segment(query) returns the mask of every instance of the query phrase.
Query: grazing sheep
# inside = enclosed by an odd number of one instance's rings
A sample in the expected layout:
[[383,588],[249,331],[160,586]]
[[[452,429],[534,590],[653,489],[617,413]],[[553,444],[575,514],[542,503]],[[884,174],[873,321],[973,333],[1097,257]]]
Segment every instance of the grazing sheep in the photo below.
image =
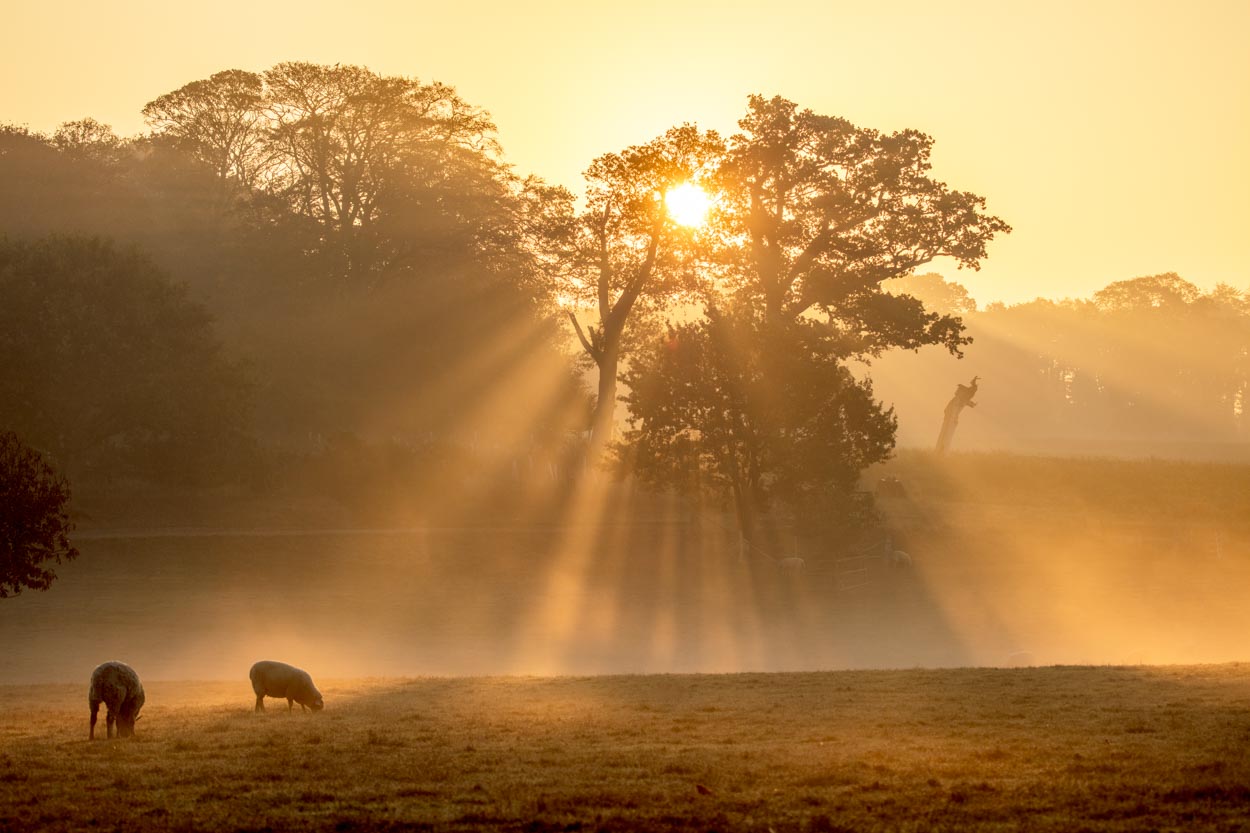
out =
[[263,701],[265,696],[288,699],[288,710],[293,710],[293,704],[297,702],[301,705],[301,709],[310,708],[315,712],[321,710],[324,706],[323,698],[307,672],[285,663],[274,661],[258,661],[251,667],[249,675],[256,698],[255,712],[265,711]]
[[139,719],[139,713],[145,701],[144,689],[136,672],[123,662],[108,661],[95,668],[91,676],[89,691],[90,722],[89,739],[94,740],[94,732],[100,704],[104,703],[107,708],[106,725],[108,738],[112,738],[114,725],[116,720],[118,736],[125,738],[133,735],[135,722]]

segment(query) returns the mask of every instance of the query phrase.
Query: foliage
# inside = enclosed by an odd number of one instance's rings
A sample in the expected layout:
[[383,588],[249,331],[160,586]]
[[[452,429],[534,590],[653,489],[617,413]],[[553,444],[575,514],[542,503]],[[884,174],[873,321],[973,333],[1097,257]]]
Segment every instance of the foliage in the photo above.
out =
[[[917,297],[887,293],[881,285],[941,256],[976,269],[990,239],[1011,229],[1001,220],[983,213],[983,198],[954,190],[928,176],[931,139],[912,130],[886,135],[803,109],[784,99],[752,96],[739,134],[731,138],[711,178],[719,203],[708,237],[717,282],[709,282],[706,323],[675,328],[629,376],[634,393],[630,451],[649,481],[679,484],[693,476],[726,491],[736,502],[742,534],[751,537],[754,515],[773,494],[784,498],[806,526],[839,514],[848,519],[860,514],[852,492],[858,471],[886,456],[893,445],[894,417],[872,398],[871,384],[854,380],[845,363],[877,357],[889,349],[940,345],[956,355],[967,342],[960,319],[949,312],[930,312]],[[681,465],[699,472],[678,474]]]
[[854,496],[860,470],[885,458],[893,446],[894,418],[873,399],[871,382],[856,380],[832,350],[817,325],[811,322],[772,329],[748,314],[711,310],[703,321],[670,326],[666,338],[638,356],[626,376],[631,429],[624,437],[633,469],[646,482],[695,490],[705,486],[731,496],[743,534],[750,540],[755,533],[755,514],[778,497],[797,510],[805,528],[846,526],[861,509]]
[[926,311],[947,315],[964,315],[978,311],[976,301],[969,294],[966,288],[957,282],[945,280],[942,275],[935,273],[906,275],[883,282],[882,289],[893,295],[908,295],[918,300],[923,304]]
[[[228,70],[160,97],[145,109],[155,135],[121,142],[121,153],[77,153],[64,141],[13,128],[0,132],[0,178],[19,187],[0,190],[0,226],[27,239],[73,228],[139,244],[211,311],[232,354],[248,356],[255,379],[256,426],[264,440],[301,443],[341,431],[410,437],[461,426],[465,433],[500,432],[518,436],[555,429],[563,417],[518,429],[511,423],[531,418],[499,405],[493,391],[460,378],[467,368],[495,367],[500,374],[534,372],[561,389],[558,405],[574,394],[564,344],[552,323],[551,285],[541,277],[572,217],[572,194],[532,178],[518,178],[498,159],[489,119],[444,85],[380,77],[361,68],[284,65],[261,75]],[[329,214],[298,196],[319,173],[296,164],[291,147],[305,148],[317,129],[328,131]],[[278,77],[287,98],[322,97],[328,126],[295,114],[294,103],[274,109]],[[363,130],[409,131],[361,145]],[[89,136],[90,131],[65,127],[57,135]],[[274,132],[283,118],[283,147]]]
[[170,141],[182,151],[202,161],[222,183],[233,181],[247,193],[262,186],[276,161],[268,147],[263,78],[257,74],[238,70],[228,70],[213,74],[209,79],[195,81],[161,96],[144,106],[143,115],[156,134]]
[[95,238],[53,237],[31,242],[0,241],[0,423],[10,425],[39,447],[47,448],[75,474],[138,474],[166,480],[193,481],[221,476],[241,444],[247,412],[248,389],[240,368],[223,357],[207,312],[142,255]]
[[114,161],[124,145],[123,141],[117,136],[110,126],[89,117],[80,120],[63,123],[52,135],[51,144],[59,150],[67,154],[90,157],[103,161]]
[[450,86],[397,76],[383,76],[359,66],[285,62],[260,74],[231,69],[191,83],[147,103],[143,112],[156,137],[203,161],[224,187],[247,199],[273,201],[317,230],[309,244],[323,257],[322,268],[338,278],[349,277],[357,283],[374,283],[387,274],[429,267],[428,260],[446,262],[446,252],[486,252],[509,221],[522,185],[498,160],[493,123],[485,112],[466,103]]
[[0,436],[0,599],[19,594],[23,588],[46,591],[56,575],[46,567],[47,562],[62,563],[79,555],[68,539],[73,527],[68,515],[70,492],[69,483],[50,466],[41,454],[28,446],[12,431],[1,431]]
[[875,355],[890,347],[912,348],[934,342],[955,352],[963,342],[957,320],[926,312],[913,301],[882,292],[881,282],[909,274],[935,258],[946,257],[974,270],[986,255],[989,240],[1011,229],[1002,219],[983,213],[985,199],[968,192],[953,191],[928,175],[932,138],[911,129],[887,135],[836,118],[818,115],[784,99],[753,96],[718,175],[724,209],[720,216],[729,252],[731,286],[773,322],[795,319],[812,311],[827,322],[836,335],[847,342],[846,353]]
[[254,307],[257,297],[287,282],[300,265],[308,242],[296,226],[271,223],[257,225],[226,209],[219,184],[206,165],[167,143],[145,139],[117,140],[107,127],[87,120],[64,125],[50,137],[12,129],[0,129],[0,179],[13,187],[0,190],[0,227],[11,237],[37,238],[51,234],[83,234],[105,237],[140,246],[160,266],[180,279],[203,301],[211,302],[218,314]]
[[[250,249],[272,264],[263,270],[245,262],[219,297],[255,299],[227,313],[267,385],[260,426],[267,435],[306,437],[348,432],[377,437],[488,430],[515,435],[552,428],[545,417],[526,429],[510,423],[533,417],[491,403],[525,371],[563,387],[570,372],[552,326],[554,288],[544,275],[570,234],[573,199],[569,191],[515,175],[501,160],[489,114],[468,103],[447,85],[377,74],[363,67],[290,62],[258,74],[227,70],[151,101],[144,111],[159,140],[201,160],[240,194],[250,194],[251,237],[276,241],[283,256],[275,259],[245,237]],[[492,366],[497,374],[495,391],[462,376]]]
[[[689,297],[698,286],[699,276],[695,269],[699,248],[698,231],[681,227],[668,213],[664,196],[676,186],[704,178],[724,147],[718,135],[686,125],[672,129],[650,142],[596,158],[585,174],[588,185],[585,210],[579,215],[557,275],[558,293],[575,307],[568,312],[584,351],[598,370],[598,395],[592,433],[602,441],[610,435],[616,401],[616,387],[619,365],[639,327],[639,321],[683,297]],[[591,308],[594,322],[583,329],[578,318],[578,308]]]
[[1167,273],[1113,282],[1094,294],[1094,303],[1100,310],[1128,312],[1162,308],[1183,307],[1193,304],[1202,294],[1196,286],[1173,273]]
[[[141,243],[216,313],[232,352],[252,355],[259,373],[260,428],[267,437],[320,437],[345,432],[372,438],[442,430],[484,410],[525,371],[564,391],[536,408],[557,432],[575,405],[551,321],[560,300],[570,305],[582,349],[600,374],[594,436],[602,442],[612,421],[622,361],[661,332],[663,317],[701,302],[732,311],[740,335],[764,340],[743,350],[778,368],[789,349],[808,351],[810,368],[789,367],[787,379],[821,378],[835,400],[852,387],[832,365],[935,344],[957,354],[966,344],[958,297],[935,302],[921,292],[890,293],[881,288],[940,256],[976,269],[990,239],[1008,229],[976,195],[952,190],[929,175],[930,138],[914,131],[884,134],[802,109],[781,98],[751,97],[739,134],[728,140],[685,124],[647,143],[596,158],[588,169],[586,207],[578,212],[568,191],[515,175],[501,159],[490,116],[443,84],[380,74],[359,66],[290,62],[259,73],[227,69],[157,97],[143,109],[153,135],[125,140],[91,118],[69,123],[48,138],[9,128],[0,138],[0,176],[20,184],[0,199],[0,225],[24,236],[72,227]],[[664,193],[687,180],[697,182],[719,201],[707,228],[682,228],[665,211]],[[829,464],[821,476],[770,471],[761,483],[844,483],[860,440],[823,445]],[[770,411],[759,436],[792,436],[821,421],[820,404],[793,393],[787,410]],[[484,368],[513,375],[490,393],[463,378]],[[97,447],[119,455],[136,440],[115,431]],[[771,495],[801,504],[815,487],[770,488]],[[515,422],[539,417],[503,414],[503,435],[525,435]],[[890,415],[875,405],[877,417],[861,411],[867,436]],[[786,454],[775,448],[765,457],[779,467]]]

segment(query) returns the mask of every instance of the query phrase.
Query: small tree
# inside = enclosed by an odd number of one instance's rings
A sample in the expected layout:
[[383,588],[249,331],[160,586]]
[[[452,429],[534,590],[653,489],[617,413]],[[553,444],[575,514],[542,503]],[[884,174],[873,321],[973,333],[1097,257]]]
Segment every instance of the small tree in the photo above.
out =
[[623,444],[637,477],[654,486],[674,486],[688,492],[705,490],[727,496],[732,502],[740,532],[747,541],[756,541],[758,516],[776,500],[791,507],[805,532],[822,535],[855,525],[863,511],[854,494],[860,470],[885,459],[893,448],[896,423],[892,410],[882,409],[874,399],[870,380],[857,380],[829,346],[819,323],[801,322],[772,329],[745,310],[724,313],[712,308],[704,321],[670,326],[667,338],[638,353],[626,377],[631,426]]
[[70,543],[68,536],[73,527],[66,510],[70,495],[69,484],[45,460],[40,453],[26,445],[11,431],[0,432],[0,599],[19,594],[23,588],[46,591],[56,575],[44,566],[49,562],[59,563],[75,558],[79,553]]

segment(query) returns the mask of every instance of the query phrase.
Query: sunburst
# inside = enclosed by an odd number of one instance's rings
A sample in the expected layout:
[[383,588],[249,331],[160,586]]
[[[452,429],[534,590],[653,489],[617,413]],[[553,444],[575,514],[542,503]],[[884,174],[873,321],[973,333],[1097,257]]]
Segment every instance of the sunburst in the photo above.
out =
[[664,200],[669,217],[677,224],[688,227],[699,227],[705,225],[712,203],[711,197],[701,188],[692,182],[687,182],[673,188],[666,193]]

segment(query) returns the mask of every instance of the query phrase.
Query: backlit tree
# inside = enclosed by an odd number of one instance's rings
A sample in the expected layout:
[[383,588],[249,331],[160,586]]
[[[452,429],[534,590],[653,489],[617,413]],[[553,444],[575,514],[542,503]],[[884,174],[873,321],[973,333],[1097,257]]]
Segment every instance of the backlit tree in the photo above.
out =
[[54,470],[40,453],[27,445],[12,431],[0,431],[0,599],[16,595],[24,589],[46,590],[56,576],[49,566],[73,559],[79,554],[68,539],[73,526],[68,516],[69,486],[66,480]]

